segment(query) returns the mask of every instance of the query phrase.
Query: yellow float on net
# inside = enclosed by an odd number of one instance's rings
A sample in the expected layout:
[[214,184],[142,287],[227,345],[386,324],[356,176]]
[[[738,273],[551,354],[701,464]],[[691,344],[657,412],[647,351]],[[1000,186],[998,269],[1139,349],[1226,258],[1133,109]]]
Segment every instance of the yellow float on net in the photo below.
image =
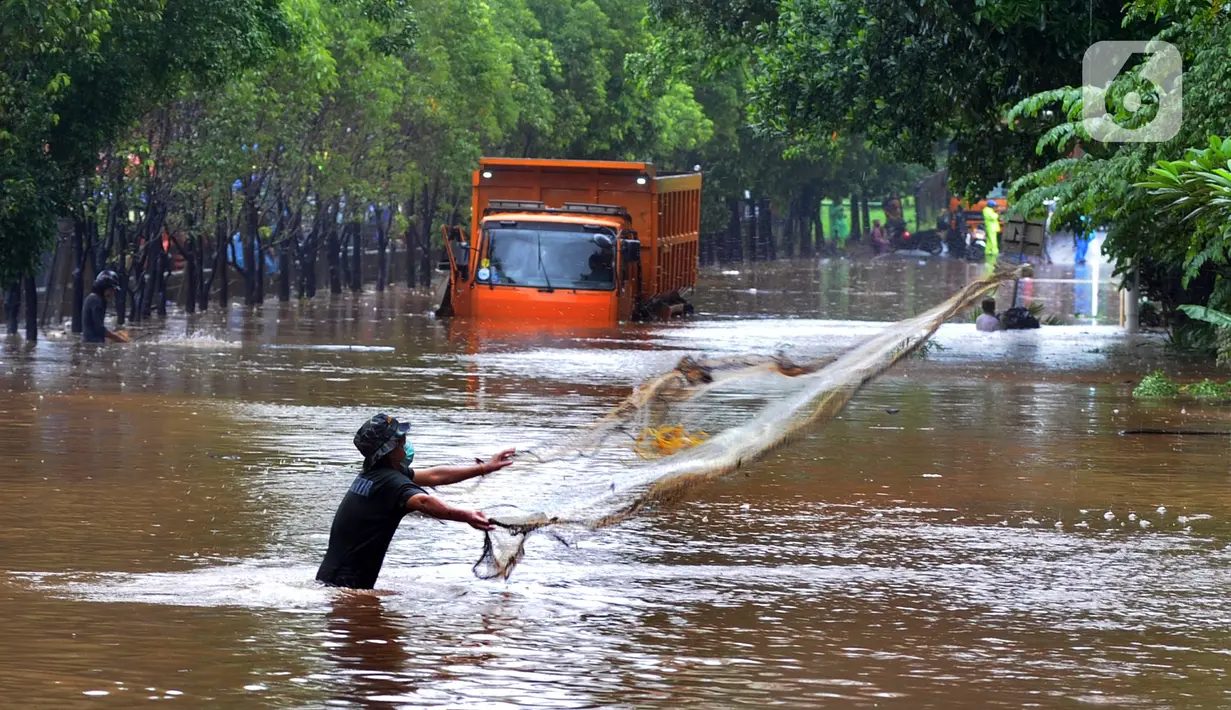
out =
[[702,431],[694,432],[690,434],[681,426],[646,427],[635,441],[633,447],[635,452],[643,459],[649,459],[672,455],[678,451],[696,446],[708,438],[708,434]]

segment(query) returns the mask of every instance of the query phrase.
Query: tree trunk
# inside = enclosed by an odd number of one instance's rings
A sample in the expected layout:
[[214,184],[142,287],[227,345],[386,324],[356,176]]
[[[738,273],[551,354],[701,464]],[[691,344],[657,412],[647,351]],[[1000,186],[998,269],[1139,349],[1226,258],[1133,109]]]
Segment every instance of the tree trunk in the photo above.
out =
[[304,286],[300,297],[314,298],[316,294],[316,264],[321,232],[324,226],[324,215],[328,213],[320,201],[319,194],[316,198],[317,206],[317,213],[301,254],[301,279]]
[[319,250],[320,236],[320,232],[315,230],[315,226],[313,231],[309,236],[309,242],[307,246],[306,263],[304,270],[304,276],[306,287],[306,296],[310,299],[314,298],[317,292],[317,263]]
[[377,216],[378,266],[377,286],[376,287],[378,292],[384,292],[387,284],[389,267],[388,260],[388,235],[383,207],[377,209]]
[[415,213],[415,201],[413,197],[407,200],[405,213],[409,219],[404,237],[406,256],[406,280],[408,288],[413,289],[417,286],[414,243],[415,239],[415,229],[414,220],[410,219]]
[[824,222],[820,212],[824,204],[823,199],[819,194],[814,197],[810,207],[808,217],[811,229],[814,233],[815,254],[824,254],[826,250],[826,236],[824,230]]
[[85,281],[92,286],[94,280],[99,272],[105,268],[105,261],[109,247],[104,250],[99,233],[97,220],[92,217],[88,220],[86,253],[89,258],[85,275]]
[[357,293],[361,292],[362,288],[362,223],[356,219],[349,225],[351,229],[352,266],[351,271],[351,280],[350,287],[352,292]]
[[463,195],[459,189],[455,189],[453,195],[451,204],[453,205],[448,218],[447,223],[449,227],[453,227],[459,224],[461,217],[461,212],[460,203]]
[[748,252],[748,259],[753,262],[760,260],[760,250],[757,237],[757,219],[755,202],[749,200],[745,205],[746,231],[747,235],[746,240]]
[[[123,203],[118,199],[114,199],[109,207],[107,218],[105,243],[100,246],[95,266],[96,270],[105,268],[108,256],[116,242],[120,225],[120,212]],[[123,259],[122,250],[119,258]]]
[[263,279],[263,259],[259,249],[259,213],[256,206],[254,197],[246,196],[244,203],[245,226],[244,243],[245,254],[244,259],[244,270],[247,277],[246,282],[246,305],[257,305],[260,301],[258,282]]
[[757,226],[758,234],[758,240],[761,245],[763,260],[777,260],[777,252],[772,227],[772,211],[769,199],[761,199],[758,204],[757,209],[758,222]]
[[186,285],[185,309],[188,314],[195,314],[198,300],[199,283],[198,264],[198,245],[194,242],[197,238],[189,234],[184,237],[189,246],[187,251],[180,250],[185,259],[185,266],[184,270]]
[[223,220],[219,219],[215,232],[217,241],[216,248],[216,258],[215,271],[212,279],[220,281],[219,306],[225,313],[229,306],[229,262],[227,254],[231,240]]
[[139,246],[140,242],[138,238],[134,253],[131,258],[131,274],[127,283],[131,288],[131,296],[128,300],[127,309],[127,319],[132,322],[139,322],[140,318],[139,307],[143,290],[141,258],[144,259],[144,250]]
[[351,266],[353,262],[350,250],[351,230],[349,222],[344,222],[340,232],[340,252],[339,259],[342,284],[344,288],[349,288],[352,283]]
[[812,228],[812,222],[809,217],[808,208],[812,204],[810,193],[806,190],[803,195],[799,197],[796,204],[798,212],[794,215],[797,222],[797,240],[799,256],[803,258],[809,258],[813,255]]
[[775,243],[778,256],[787,259],[791,259],[794,253],[795,234],[794,201],[788,201],[786,211],[786,216],[784,220],[776,242]]
[[305,235],[296,252],[296,259],[298,267],[296,282],[296,298],[301,301],[307,299],[310,261],[309,250],[314,248],[314,239],[320,223],[320,211],[318,207],[317,214],[314,219],[312,229]]
[[297,251],[296,255],[299,269],[296,281],[296,298],[301,301],[307,298],[307,288],[308,274],[307,270],[308,260],[307,250],[311,246],[311,242],[313,238],[313,233],[304,236],[304,240]]
[[140,322],[142,318],[142,307],[146,291],[145,276],[145,265],[148,249],[144,246],[139,246],[132,260],[132,267],[133,291],[129,309],[129,319],[135,323]]
[[167,296],[166,292],[167,288],[168,274],[171,264],[171,259],[168,250],[164,249],[161,238],[157,244],[156,255],[157,268],[155,275],[157,282],[157,312],[160,318],[165,318],[167,314]]
[[740,203],[738,199],[728,198],[729,221],[724,246],[720,253],[720,262],[729,263],[742,260],[741,239],[741,226]]
[[140,312],[142,321],[148,319],[152,316],[154,302],[157,292],[157,274],[161,265],[158,259],[158,254],[161,250],[161,245],[148,242],[143,272],[144,285]]
[[72,278],[73,282],[71,317],[71,333],[76,334],[81,334],[83,329],[82,320],[82,310],[85,296],[84,289],[84,271],[86,259],[84,240],[85,222],[80,219],[75,219],[71,240],[71,255],[73,266]]
[[431,258],[432,228],[437,210],[439,194],[439,177],[434,182],[430,193],[426,184],[423,187],[422,197],[423,201],[422,219],[420,225],[420,284],[426,288],[431,287],[431,273],[432,269]]
[[342,293],[341,254],[341,246],[336,223],[331,220],[327,241],[327,256],[330,285],[330,291],[332,295],[338,295]]
[[870,217],[870,209],[866,187],[862,189],[862,211],[863,219],[862,223],[869,234],[871,233],[871,229],[872,221]]
[[36,282],[34,276],[27,276],[24,280],[24,288],[25,292],[24,296],[26,312],[26,337],[28,341],[33,342],[37,341],[38,331],[37,292]]
[[851,221],[851,229],[849,241],[854,242],[859,242],[862,236],[861,215],[857,193],[852,193],[850,199]]
[[[279,251],[278,274],[279,278],[278,289],[278,298],[279,302],[285,303],[290,301],[291,287],[291,245],[299,243],[300,214],[297,213],[288,223],[281,216],[282,226],[278,233]],[[285,212],[284,208],[280,211]]]
[[[310,280],[309,269],[313,264],[316,239],[322,223],[322,216],[324,212],[324,206],[317,195],[315,199],[315,211],[311,228],[300,242],[298,233],[297,235],[298,246],[295,255],[299,270],[296,281],[297,299],[302,300],[308,298],[309,280]],[[302,235],[302,221],[298,226]]]
[[255,305],[260,305],[264,303],[266,274],[266,252],[261,240],[258,222],[258,230],[256,231],[255,248],[255,254],[256,258],[253,263],[253,267],[252,272],[256,291],[255,296]]
[[126,315],[126,303],[128,295],[127,254],[128,249],[127,238],[127,223],[117,219],[115,235],[118,241],[118,251],[119,257],[116,264],[116,269],[121,287],[115,294],[117,327],[124,326]]
[[5,318],[7,326],[7,333],[10,335],[16,335],[19,331],[19,319],[22,290],[20,281],[11,284],[7,290],[4,306]]
[[194,249],[197,276],[196,277],[197,289],[193,296],[197,301],[199,310],[203,312],[208,311],[209,299],[209,290],[210,282],[205,279],[205,264],[209,246],[206,234],[203,232],[198,235],[196,245]]

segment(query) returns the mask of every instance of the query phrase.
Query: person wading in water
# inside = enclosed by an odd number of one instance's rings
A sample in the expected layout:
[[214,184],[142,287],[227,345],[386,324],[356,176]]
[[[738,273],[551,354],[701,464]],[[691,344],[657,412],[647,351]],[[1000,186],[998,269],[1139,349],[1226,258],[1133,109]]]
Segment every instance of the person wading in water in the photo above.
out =
[[85,299],[82,308],[82,343],[103,343],[109,340],[115,342],[130,342],[126,335],[108,330],[104,323],[107,301],[114,293],[119,283],[118,275],[114,271],[106,270],[97,275],[92,286],[92,291]]
[[362,426],[354,437],[354,445],[364,457],[363,470],[354,480],[338,508],[331,527],[328,549],[315,579],[329,586],[357,589],[373,589],[389,545],[402,518],[410,512],[420,512],[436,519],[464,522],[477,530],[488,531],[494,526],[482,512],[453,508],[421,488],[453,484],[502,469],[512,463],[513,449],[506,450],[486,462],[468,466],[438,466],[416,472],[410,469],[415,449],[405,438],[410,426],[382,413],[373,417]]

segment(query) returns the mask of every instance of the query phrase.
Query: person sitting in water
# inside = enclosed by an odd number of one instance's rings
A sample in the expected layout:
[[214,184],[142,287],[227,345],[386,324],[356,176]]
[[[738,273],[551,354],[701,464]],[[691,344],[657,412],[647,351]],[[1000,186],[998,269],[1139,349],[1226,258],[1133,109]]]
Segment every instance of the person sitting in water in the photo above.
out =
[[1000,320],[995,314],[995,303],[994,299],[989,298],[982,301],[982,309],[983,313],[979,315],[976,321],[976,327],[978,331],[991,332],[1004,329]]
[[885,235],[885,231],[881,225],[880,220],[874,220],[870,236],[871,244],[876,255],[887,253],[890,249],[890,245],[888,240]]
[[119,277],[114,271],[106,270],[99,273],[94,281],[91,292],[84,301],[82,308],[82,343],[102,344],[108,340],[115,342],[129,342],[126,336],[107,329],[104,322],[108,298],[112,296],[119,284]]
[[513,449],[506,450],[486,462],[468,466],[436,466],[416,472],[409,468],[415,451],[406,436],[410,426],[382,413],[365,422],[352,441],[364,458],[363,467],[339,505],[332,523],[327,551],[316,575],[317,580],[329,586],[357,589],[373,589],[389,545],[402,518],[410,512],[419,512],[434,518],[465,523],[478,530],[489,531],[494,526],[482,512],[454,508],[426,492],[423,488],[453,484],[503,469],[512,463]]

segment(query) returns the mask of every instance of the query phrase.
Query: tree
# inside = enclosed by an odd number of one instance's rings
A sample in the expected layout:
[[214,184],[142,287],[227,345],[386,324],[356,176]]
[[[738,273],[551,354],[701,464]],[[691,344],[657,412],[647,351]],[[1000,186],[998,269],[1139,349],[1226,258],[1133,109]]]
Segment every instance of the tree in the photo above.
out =
[[[1121,276],[1136,270],[1146,293],[1171,313],[1184,303],[1226,307],[1231,301],[1226,239],[1218,222],[1220,170],[1227,169],[1224,143],[1210,137],[1231,134],[1231,96],[1225,48],[1231,40],[1231,24],[1222,13],[1203,4],[1153,0],[1131,4],[1124,20],[1127,26],[1155,28],[1160,17],[1165,20],[1155,36],[1181,47],[1184,54],[1184,118],[1178,134],[1168,141],[1151,143],[1100,143],[1093,140],[1082,117],[1082,92],[1070,85],[1039,93],[1019,103],[1008,116],[1011,122],[1023,117],[1045,120],[1050,127],[1037,138],[1037,152],[1060,157],[1016,181],[1011,190],[1021,212],[1038,211],[1046,201],[1055,201],[1054,224],[1075,228],[1082,216],[1110,229],[1103,250],[1116,261]],[[1110,119],[1123,126],[1141,125],[1155,118],[1161,100],[1139,75],[1141,64],[1132,65],[1111,85],[1107,96],[1114,112]],[[1123,97],[1134,90],[1146,98],[1142,110],[1130,110]],[[1205,147],[1187,152],[1188,145]]]
[[964,193],[983,194],[1007,175],[1020,175],[1047,162],[1030,149],[1034,141],[1002,124],[1003,113],[1019,100],[1061,82],[1079,79],[1081,58],[1091,40],[1128,36],[1129,29],[1119,29],[1120,4],[1111,0],[1097,0],[1078,6],[1026,0],[989,4],[972,0],[945,0],[923,3],[912,0],[760,0],[716,3],[697,0],[655,0],[655,13],[674,31],[705,33],[709,61],[730,61],[732,54],[748,53],[751,119],[759,130],[807,145],[836,133],[862,135],[895,162],[931,164],[937,143],[954,140],[957,151],[949,166],[953,182]]
[[0,283],[32,272],[54,235],[53,218],[72,203],[75,186],[93,173],[101,151],[138,117],[187,86],[217,85],[238,69],[268,58],[275,47],[292,41],[278,0],[232,3],[219,0],[143,0],[135,3],[116,0],[76,0],[57,3],[5,3],[0,6],[0,185]]

